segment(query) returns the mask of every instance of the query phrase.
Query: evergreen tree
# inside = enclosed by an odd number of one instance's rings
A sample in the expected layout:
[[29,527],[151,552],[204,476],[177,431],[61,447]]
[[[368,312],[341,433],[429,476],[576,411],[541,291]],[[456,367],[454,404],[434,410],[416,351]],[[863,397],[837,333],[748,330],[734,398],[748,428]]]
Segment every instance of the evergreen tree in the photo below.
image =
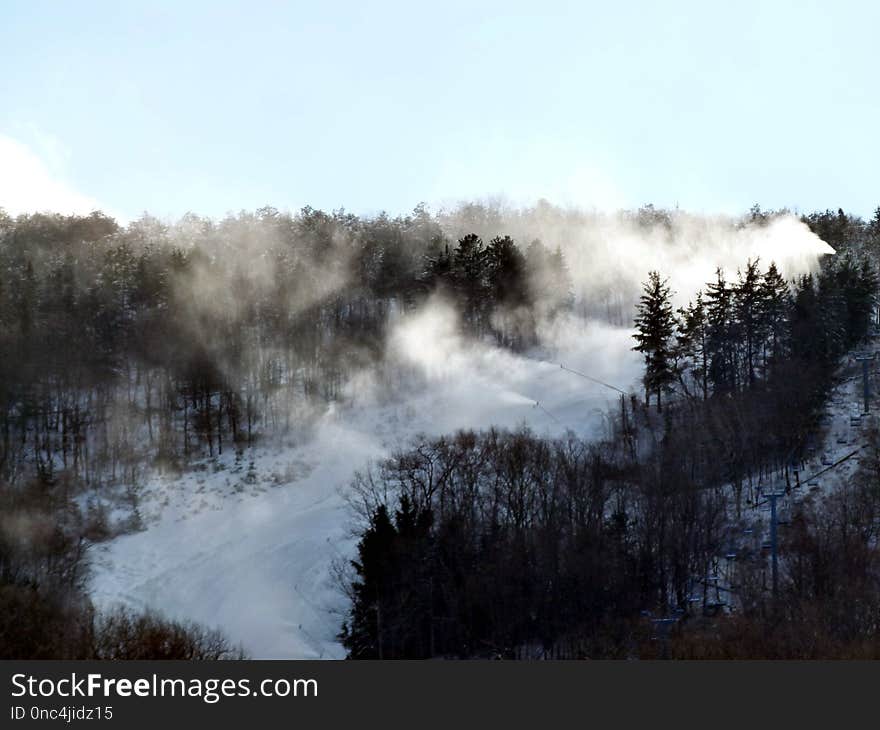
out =
[[525,258],[516,246],[512,238],[508,236],[500,236],[492,239],[486,251],[486,268],[490,295],[493,303],[514,307],[526,304],[529,296],[527,286],[525,266]]
[[674,378],[672,338],[676,327],[675,317],[670,300],[670,291],[667,285],[667,280],[661,280],[659,272],[651,271],[647,282],[643,284],[643,293],[637,306],[637,313],[634,323],[637,330],[634,337],[638,343],[633,349],[643,354],[646,368],[644,378],[646,404],[649,404],[651,391],[656,394],[658,412],[662,410],[661,393]]
[[777,269],[775,262],[771,262],[761,282],[761,317],[762,323],[761,328],[764,335],[763,358],[763,368],[766,376],[770,364],[777,361],[784,356],[786,344],[787,319],[791,306],[791,288]]
[[689,303],[687,307],[678,309],[680,327],[677,337],[678,358],[690,364],[686,366],[691,372],[692,377],[700,389],[704,401],[708,399],[708,373],[709,369],[708,356],[708,328],[705,308],[702,292],[698,292],[694,302]]
[[351,563],[359,578],[351,583],[352,607],[349,620],[343,627],[340,639],[347,650],[349,658],[383,658],[383,647],[385,639],[383,632],[383,605],[389,587],[388,574],[393,566],[391,560],[397,531],[392,522],[386,506],[382,503],[371,517],[371,522],[358,544],[358,559]]
[[551,252],[539,239],[534,239],[526,249],[525,258],[531,301],[538,306],[542,315],[550,316],[559,311],[571,307],[573,300],[571,276],[562,249],[558,246]]
[[351,563],[358,577],[350,585],[352,605],[348,621],[344,625],[339,638],[348,651],[349,658],[366,659],[423,658],[433,655],[433,637],[434,597],[430,588],[431,555],[430,536],[432,514],[430,509],[420,508],[404,493],[393,522],[384,503],[376,508],[358,546],[358,559]]
[[426,260],[425,270],[422,276],[422,280],[429,290],[433,290],[443,285],[451,285],[452,281],[452,258],[448,244],[444,244],[444,246],[436,256],[430,257]]
[[760,335],[763,292],[761,285],[761,276],[758,259],[753,260],[749,259],[746,265],[745,272],[738,272],[738,281],[733,291],[734,314],[738,327],[738,332],[743,341],[744,349],[744,362],[746,379],[751,386],[755,380],[755,363]]
[[452,276],[454,285],[463,305],[465,321],[478,333],[482,330],[487,284],[487,254],[481,238],[474,234],[468,234],[459,240],[452,257]]
[[736,391],[736,351],[735,324],[733,314],[733,293],[724,278],[723,272],[719,267],[716,271],[716,281],[706,284],[706,317],[708,332],[707,342],[709,351],[709,379],[716,394]]

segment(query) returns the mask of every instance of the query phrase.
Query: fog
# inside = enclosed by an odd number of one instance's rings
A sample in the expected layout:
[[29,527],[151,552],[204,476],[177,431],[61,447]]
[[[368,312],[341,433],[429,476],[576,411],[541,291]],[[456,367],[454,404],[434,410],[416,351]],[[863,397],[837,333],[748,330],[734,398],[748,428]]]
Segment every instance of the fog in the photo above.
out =
[[[602,213],[557,208],[544,203],[529,209],[466,205],[436,215],[449,240],[474,231],[485,239],[509,233],[522,247],[534,238],[563,251],[571,275],[575,305],[572,310],[539,318],[536,344],[522,353],[498,346],[492,339],[465,335],[454,303],[436,293],[408,311],[392,306],[381,355],[349,373],[337,399],[317,409],[296,440],[258,446],[248,453],[255,463],[256,483],[239,488],[232,454],[217,458],[202,476],[173,480],[154,474],[142,490],[142,509],[150,525],[146,531],[118,538],[97,549],[92,593],[102,606],[121,601],[221,627],[256,657],[340,657],[342,650],[336,639],[347,602],[334,578],[335,568],[353,555],[353,516],[345,501],[346,488],[355,472],[424,434],[437,435],[464,428],[528,426],[538,434],[557,435],[569,430],[588,438],[601,437],[619,390],[638,391],[642,362],[632,350],[631,316],[641,283],[654,268],[669,278],[677,304],[686,304],[721,266],[730,281],[749,258],[760,257],[764,269],[773,260],[788,279],[812,271],[831,249],[792,215],[783,214],[758,222],[653,211]],[[346,258],[310,262],[313,290],[287,293],[284,306],[303,307],[348,285],[351,260]],[[206,311],[219,306],[234,314],[240,302],[205,266],[190,283],[195,305],[194,322]],[[251,288],[270,287],[273,262],[262,256],[263,247],[250,240],[235,254]],[[561,365],[613,386],[609,388],[570,372]],[[194,324],[193,332],[210,340],[211,333]]]

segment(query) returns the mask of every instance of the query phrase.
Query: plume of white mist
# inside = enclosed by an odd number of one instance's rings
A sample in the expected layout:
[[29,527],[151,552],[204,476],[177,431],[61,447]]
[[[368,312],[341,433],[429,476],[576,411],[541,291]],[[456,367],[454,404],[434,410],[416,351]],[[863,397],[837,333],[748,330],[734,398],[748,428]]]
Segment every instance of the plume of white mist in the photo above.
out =
[[471,203],[438,213],[445,234],[455,240],[468,233],[476,233],[486,241],[499,234],[511,235],[523,249],[536,238],[552,249],[558,246],[564,254],[576,296],[581,300],[628,310],[635,302],[649,271],[656,270],[669,279],[677,305],[684,304],[713,277],[716,268],[721,267],[732,280],[748,259],[761,258],[762,268],[774,261],[784,277],[791,279],[815,269],[821,256],[834,253],[834,249],[810,231],[806,225],[791,214],[774,215],[767,221],[751,221],[722,216],[695,215],[681,211],[656,211],[650,207],[637,211],[602,212],[558,207],[542,200],[532,208],[507,207],[495,201],[488,204]]

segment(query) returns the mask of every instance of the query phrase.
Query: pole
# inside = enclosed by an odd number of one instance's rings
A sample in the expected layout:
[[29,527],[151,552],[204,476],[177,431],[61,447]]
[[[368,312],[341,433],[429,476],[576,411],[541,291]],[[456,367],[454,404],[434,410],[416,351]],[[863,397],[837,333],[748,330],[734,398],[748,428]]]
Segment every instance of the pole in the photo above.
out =
[[870,387],[869,380],[869,363],[873,361],[875,357],[875,352],[864,352],[856,353],[855,358],[858,361],[862,362],[863,372],[864,413],[868,415],[869,411]]
[[771,522],[770,526],[772,571],[772,590],[774,602],[778,599],[778,570],[777,515],[777,493],[774,492],[769,495],[771,507]]

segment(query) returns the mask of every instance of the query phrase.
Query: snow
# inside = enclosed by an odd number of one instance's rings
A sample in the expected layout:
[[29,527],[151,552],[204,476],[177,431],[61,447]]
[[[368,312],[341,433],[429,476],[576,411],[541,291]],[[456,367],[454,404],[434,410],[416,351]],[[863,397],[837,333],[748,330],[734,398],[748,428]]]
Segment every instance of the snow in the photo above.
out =
[[[331,406],[318,420],[309,438],[291,446],[247,448],[239,459],[229,451],[176,478],[154,473],[142,488],[139,507],[146,529],[94,546],[92,596],[99,606],[123,605],[161,610],[165,615],[219,627],[254,658],[341,658],[345,653],[336,638],[348,604],[333,569],[353,556],[356,543],[351,512],[343,495],[355,471],[405,445],[418,433],[437,435],[463,428],[527,425],[540,434],[557,435],[571,429],[588,436],[601,434],[604,415],[618,397],[614,392],[560,369],[558,362],[517,355],[486,344],[466,346],[454,336],[454,324],[440,320],[405,322],[391,344],[396,365],[391,374],[364,373],[349,384],[347,407]],[[559,330],[556,353],[566,365],[626,388],[638,377],[638,358],[630,352],[630,331],[597,325]]]
[[[850,355],[843,358],[837,383],[831,390],[824,414],[820,421],[819,432],[813,436],[816,446],[799,466],[800,488],[796,487],[795,476],[791,477],[792,490],[777,499],[780,537],[785,529],[796,505],[809,502],[821,504],[852,478],[859,465],[859,451],[867,444],[869,428],[876,422],[877,401],[873,396],[870,403],[871,413],[864,416],[862,365]],[[744,510],[740,530],[731,535],[731,551],[719,557],[718,576],[718,591],[726,592],[735,580],[734,564],[741,550],[762,548],[769,569],[770,554],[769,549],[771,509],[768,499],[758,494],[757,503]],[[785,485],[777,480],[760,486],[764,493],[776,492],[781,494]],[[877,371],[873,362],[869,372],[871,394],[876,392]],[[785,569],[785,552],[780,548],[779,557],[780,573]],[[720,600],[722,594],[712,590]]]

